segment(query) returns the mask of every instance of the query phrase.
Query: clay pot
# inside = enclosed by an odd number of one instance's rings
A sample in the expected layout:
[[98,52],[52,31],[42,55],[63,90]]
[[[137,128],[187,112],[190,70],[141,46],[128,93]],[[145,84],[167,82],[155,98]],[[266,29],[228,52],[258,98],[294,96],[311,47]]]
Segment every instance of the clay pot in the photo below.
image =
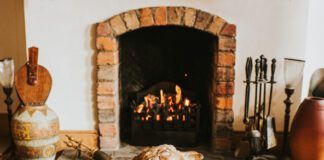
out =
[[319,98],[311,97],[305,99],[301,104],[295,116],[291,127],[290,138],[290,143],[291,155],[293,160],[324,160],[324,98]]
[[56,149],[56,144],[59,139],[59,121],[57,115],[50,109],[45,105],[40,106],[26,106],[18,108],[13,117],[12,122],[12,134],[16,147],[16,152],[20,159],[32,159],[53,160],[55,159]]

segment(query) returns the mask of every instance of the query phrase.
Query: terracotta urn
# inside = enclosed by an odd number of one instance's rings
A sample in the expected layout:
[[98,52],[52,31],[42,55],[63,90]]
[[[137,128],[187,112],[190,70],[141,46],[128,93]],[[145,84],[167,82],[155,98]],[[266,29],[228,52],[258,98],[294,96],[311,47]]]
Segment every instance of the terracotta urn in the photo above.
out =
[[15,144],[16,152],[20,159],[32,159],[53,160],[55,159],[56,149],[56,144],[59,139],[59,120],[56,114],[49,108],[45,104],[40,106],[29,106],[19,107],[15,113],[12,120],[12,134]]
[[324,160],[324,98],[313,97],[309,97],[304,100],[301,104],[295,116],[291,127],[290,138],[290,143],[291,155],[293,160]]

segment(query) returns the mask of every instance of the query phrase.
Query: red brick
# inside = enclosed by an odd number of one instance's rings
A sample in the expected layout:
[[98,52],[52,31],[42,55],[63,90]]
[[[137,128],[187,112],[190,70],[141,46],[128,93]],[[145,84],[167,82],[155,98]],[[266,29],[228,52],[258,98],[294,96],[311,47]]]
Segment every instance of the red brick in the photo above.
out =
[[213,88],[214,86],[214,93],[217,95],[233,95],[234,93],[234,82],[215,82]]
[[114,109],[116,105],[116,98],[113,96],[106,96],[98,95],[97,98],[97,105],[99,109]]
[[215,96],[215,105],[216,109],[221,109],[223,110],[232,109],[233,104],[233,100],[232,96]]
[[99,52],[97,58],[97,64],[100,65],[105,65],[110,64],[108,65],[118,64],[119,61],[118,52]]
[[138,28],[139,28],[140,24],[139,25],[139,21],[136,14],[136,11],[132,10],[133,11],[129,11],[125,13],[124,14],[124,20],[128,29],[134,30]]
[[215,63],[217,66],[224,67],[233,67],[235,64],[235,54],[232,52],[220,52],[216,55],[215,56]]
[[97,91],[98,94],[101,95],[114,95],[116,91],[115,90],[115,84],[112,82],[98,82]]
[[116,39],[112,37],[97,37],[96,42],[97,49],[101,50],[110,51],[114,51],[118,49],[118,43]]
[[159,7],[155,9],[155,24],[158,25],[166,25],[167,23],[167,8],[165,7]]
[[182,18],[184,14],[184,9],[181,7],[169,7],[168,10],[168,23],[171,24],[178,25],[182,23],[182,19],[184,18]]
[[127,30],[127,29],[122,19],[119,15],[112,17],[109,21],[112,28],[116,35],[120,35],[126,32]]
[[209,23],[212,17],[209,13],[201,11],[199,11],[197,15],[196,21],[194,27],[201,30],[204,30],[205,28]]
[[214,77],[215,81],[221,82],[219,81],[234,81],[235,77],[234,78],[235,74],[234,68],[230,67],[232,68],[224,67],[214,67],[216,68],[215,71],[216,71],[214,76],[215,78]]
[[99,127],[100,135],[106,137],[115,137],[117,133],[117,127],[115,123],[99,123]]
[[149,8],[142,8],[144,9],[140,9],[139,12],[140,25],[143,27],[152,26],[154,23],[152,12],[153,11]]
[[192,27],[194,24],[196,20],[196,14],[197,10],[192,8],[185,8],[184,22],[184,26],[185,25],[189,27]]
[[119,140],[117,136],[113,137],[104,137],[100,136],[100,149],[104,151],[111,151],[116,150],[118,149],[120,145]]
[[99,81],[113,81],[117,79],[118,77],[118,65],[101,65],[103,66],[99,66],[99,69],[97,73],[97,77]]
[[236,26],[232,24],[226,24],[223,28],[221,32],[220,31],[220,35],[227,36],[231,36],[232,37],[236,36]]
[[108,23],[106,22],[101,22],[103,23],[99,23],[97,27],[97,35],[100,36],[107,36],[111,34],[112,34],[112,29]]
[[218,35],[222,28],[225,23],[226,23],[225,20],[224,21],[221,17],[215,16],[214,16],[212,21],[208,28],[207,27],[207,31],[208,31],[216,35]]
[[235,38],[229,37],[219,36],[219,50],[224,51],[235,51],[236,49],[236,42]]
[[116,114],[114,109],[98,109],[98,119],[100,123],[111,123],[116,122]]

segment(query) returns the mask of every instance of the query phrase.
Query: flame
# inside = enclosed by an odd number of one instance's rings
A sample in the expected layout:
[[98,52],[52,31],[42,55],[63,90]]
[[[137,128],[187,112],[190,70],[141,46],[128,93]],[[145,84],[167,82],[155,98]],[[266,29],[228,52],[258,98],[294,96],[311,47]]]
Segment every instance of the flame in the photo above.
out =
[[159,121],[160,121],[160,115],[158,115],[160,114],[156,115],[156,120]]
[[136,111],[137,113],[141,113],[144,107],[144,106],[145,105],[141,104],[137,107]]
[[182,105],[180,103],[178,106],[179,111],[180,110],[182,109]]
[[190,100],[187,98],[185,98],[184,103],[185,106],[189,106],[190,104]]
[[165,103],[165,99],[164,94],[162,88],[160,91],[160,102],[161,104]]
[[147,120],[145,121],[149,121],[149,119],[153,116],[147,115],[145,119]]
[[171,106],[174,104],[173,101],[172,97],[170,96],[167,98],[169,103],[167,103]]
[[166,120],[170,122],[171,121],[173,121],[173,117],[172,116],[168,116]]
[[170,107],[169,110],[169,112],[173,113],[174,111],[173,107]]
[[180,102],[182,97],[182,93],[181,89],[177,84],[175,88],[176,94],[176,102],[174,103],[179,104]]

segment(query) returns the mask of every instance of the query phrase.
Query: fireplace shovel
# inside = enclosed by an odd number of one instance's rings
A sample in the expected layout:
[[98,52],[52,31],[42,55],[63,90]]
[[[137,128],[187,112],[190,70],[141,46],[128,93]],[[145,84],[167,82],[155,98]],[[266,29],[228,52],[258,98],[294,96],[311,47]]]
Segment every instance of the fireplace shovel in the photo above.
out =
[[[247,136],[248,133],[251,129],[252,124],[249,118],[249,107],[250,93],[250,89],[251,77],[253,66],[252,58],[248,56],[245,69],[246,75],[246,79],[245,84],[246,82],[245,98],[244,111],[243,122],[246,126],[246,130],[247,132],[245,136]],[[246,157],[249,155],[250,151],[250,146],[248,137],[244,137],[240,142],[236,150],[235,151],[235,157],[242,158]]]
[[263,124],[263,130],[264,144],[265,150],[268,150],[276,146],[277,146],[277,140],[275,136],[275,129],[276,131],[275,122],[275,118],[269,114],[271,114],[272,92],[273,94],[273,84],[277,82],[274,81],[274,76],[276,65],[276,60],[274,59],[272,59],[271,70],[271,79],[269,83],[270,83],[270,93],[269,100],[268,113],[266,118]]

